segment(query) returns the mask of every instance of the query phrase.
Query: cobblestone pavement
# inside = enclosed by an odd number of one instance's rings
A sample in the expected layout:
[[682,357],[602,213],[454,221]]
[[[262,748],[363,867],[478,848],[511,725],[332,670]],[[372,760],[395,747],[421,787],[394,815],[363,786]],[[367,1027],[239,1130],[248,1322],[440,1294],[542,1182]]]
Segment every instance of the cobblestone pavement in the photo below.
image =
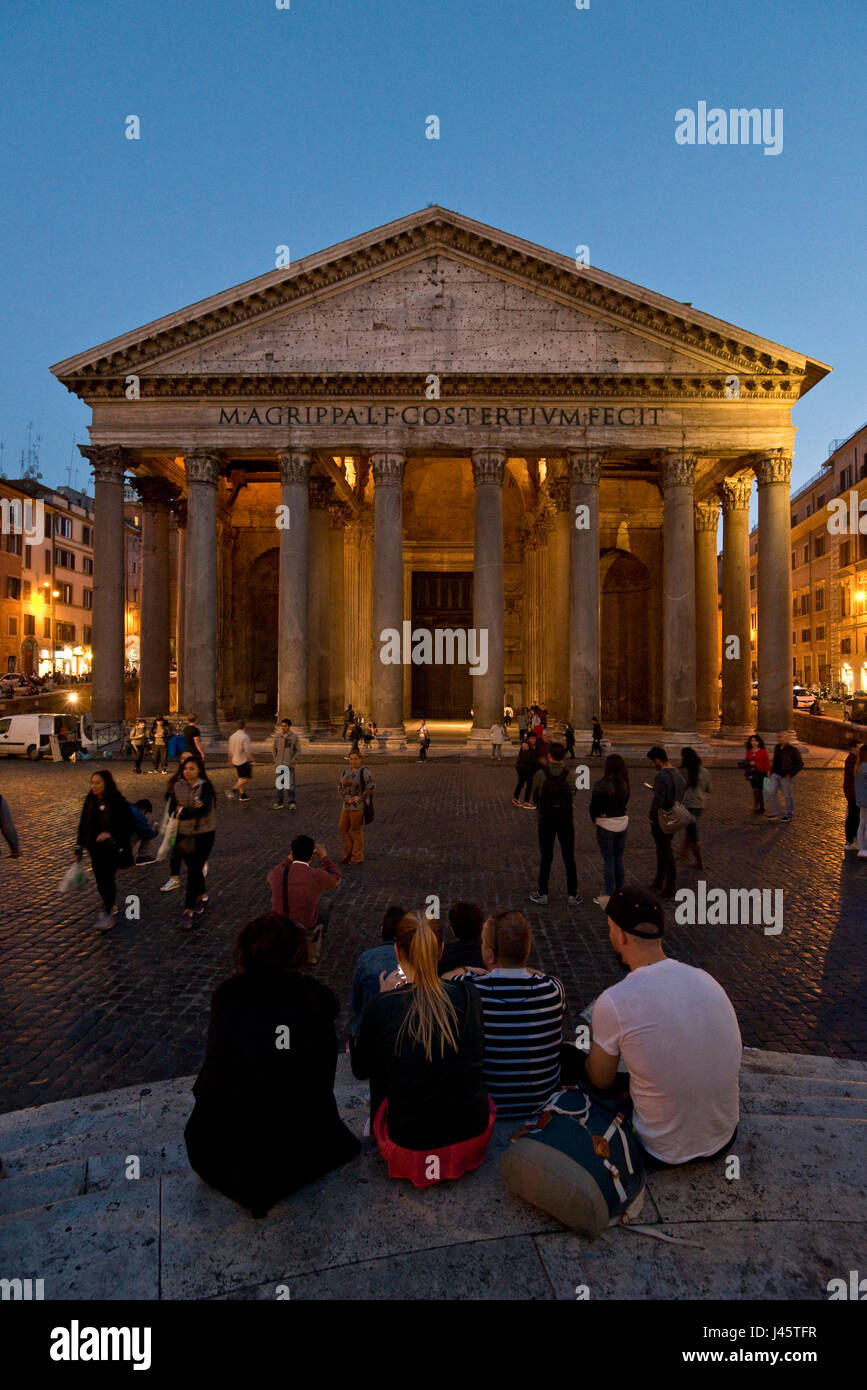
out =
[[[322,839],[335,859],[340,857],[335,786],[342,761],[309,761],[298,766],[298,813],[271,810],[270,769],[258,764],[249,804],[224,799],[230,776],[225,766],[213,770],[219,798],[217,836],[208,883],[212,906],[197,932],[180,934],[181,894],[158,892],[167,875],[163,864],[127,870],[119,876],[120,903],[131,893],[140,897],[141,920],[124,920],[105,937],[93,929],[99,906],[92,878],[80,893],[60,895],[56,886],[70,859],[81,804],[93,766],[9,761],[0,762],[0,788],[11,806],[21,837],[22,859],[0,861],[0,1111],[190,1073],[201,1064],[211,991],[229,970],[231,947],[239,926],[270,904],[264,876],[302,830]],[[838,769],[804,771],[796,782],[796,819],[787,825],[753,817],[749,787],[734,768],[713,771],[714,792],[701,825],[708,887],[784,889],[784,926],[780,935],[766,935],[761,926],[678,926],[668,905],[668,953],[709,970],[727,989],[737,1010],[745,1044],[771,1049],[867,1059],[867,861],[842,853],[842,774]],[[576,844],[582,907],[567,909],[562,864],[556,859],[547,909],[529,904],[538,864],[535,815],[512,806],[513,769],[441,755],[425,765],[373,758],[377,807],[364,865],[347,868],[317,974],[339,993],[345,1019],[354,960],[360,950],[377,943],[381,915],[392,901],[414,908],[436,893],[444,910],[456,897],[478,901],[485,909],[518,905],[526,912],[534,931],[536,963],[564,979],[574,1026],[583,1007],[622,974],[610,951],[604,915],[591,899],[602,890],[601,864],[591,826],[578,794]],[[648,882],[656,868],[646,815],[649,799],[643,769],[632,769],[632,821],[626,855],[627,882]],[[164,778],[133,775],[130,763],[113,765],[125,794],[162,801]],[[679,864],[679,885],[695,887],[699,874]]]

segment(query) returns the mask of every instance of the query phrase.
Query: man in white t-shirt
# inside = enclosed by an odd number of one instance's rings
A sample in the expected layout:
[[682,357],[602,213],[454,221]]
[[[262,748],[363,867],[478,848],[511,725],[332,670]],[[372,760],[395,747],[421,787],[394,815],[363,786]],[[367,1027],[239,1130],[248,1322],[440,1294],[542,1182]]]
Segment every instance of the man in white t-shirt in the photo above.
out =
[[235,769],[236,781],[234,787],[226,791],[226,796],[230,799],[237,799],[242,802],[248,802],[250,798],[245,789],[248,781],[252,778],[252,764],[253,758],[252,745],[245,728],[245,720],[239,720],[237,727],[228,740],[227,761]]
[[652,1166],[675,1166],[726,1152],[735,1136],[739,1118],[739,1075],[743,1047],[735,1011],[723,988],[706,972],[666,957],[661,945],[664,921],[661,903],[645,890],[625,888],[612,895],[607,906],[610,940],[617,957],[630,973],[625,979],[602,993],[593,1005],[591,1050],[586,1061],[586,1077],[593,1089],[605,1091],[614,1085],[620,1057],[627,1069],[634,1127]]

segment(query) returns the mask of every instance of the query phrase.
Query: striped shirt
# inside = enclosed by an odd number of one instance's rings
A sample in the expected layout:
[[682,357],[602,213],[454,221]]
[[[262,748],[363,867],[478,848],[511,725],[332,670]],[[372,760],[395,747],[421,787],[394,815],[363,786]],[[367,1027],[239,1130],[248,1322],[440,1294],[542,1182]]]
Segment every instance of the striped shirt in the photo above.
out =
[[563,1018],[565,1007],[565,991],[559,979],[545,974],[534,974],[525,969],[496,969],[484,975],[473,976],[472,981],[481,996],[484,1026],[484,1077],[486,1088],[497,1105],[497,1118],[525,1118],[540,1109],[559,1085]]

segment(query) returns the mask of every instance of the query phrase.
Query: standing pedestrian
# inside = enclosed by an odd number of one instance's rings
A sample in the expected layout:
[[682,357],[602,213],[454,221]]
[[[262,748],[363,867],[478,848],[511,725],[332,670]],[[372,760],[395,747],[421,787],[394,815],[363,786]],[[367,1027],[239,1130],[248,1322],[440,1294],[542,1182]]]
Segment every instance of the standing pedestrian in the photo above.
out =
[[570,721],[565,724],[564,739],[567,759],[575,760],[575,733],[574,728]]
[[754,801],[753,810],[754,814],[765,814],[764,793],[764,780],[770,775],[771,761],[763,740],[759,734],[753,734],[746,741],[746,776],[752,788]]
[[252,776],[253,751],[251,742],[246,732],[245,720],[241,719],[237,723],[237,727],[228,740],[227,762],[235,768],[236,780],[234,786],[225,792],[228,799],[237,799],[242,802],[248,802],[250,798],[245,789]]
[[860,817],[860,810],[856,796],[855,781],[855,771],[858,760],[859,740],[853,735],[848,735],[847,740],[848,753],[844,763],[843,792],[847,805],[844,835],[844,851],[854,851],[860,849],[857,839]]
[[375,783],[368,769],[364,766],[359,752],[356,747],[349,755],[350,767],[342,772],[338,785],[342,806],[339,827],[343,841],[344,853],[342,863],[362,863],[364,858],[364,823],[373,819],[372,795],[375,788]]
[[[161,886],[160,891],[165,893],[180,888],[180,868],[181,860],[176,841],[170,853],[169,878],[165,884]],[[169,802],[175,785],[182,775],[184,765],[190,758],[194,758],[196,754],[185,749],[180,754],[178,768],[169,780],[166,791],[166,817],[169,817]],[[207,875],[207,864],[203,872]]]
[[130,743],[135,759],[134,770],[135,774],[141,774],[141,765],[148,743],[148,734],[146,720],[140,716],[130,734]]
[[187,716],[185,725],[182,731],[186,750],[192,753],[197,753],[204,765],[205,755],[202,740],[201,732],[197,725],[197,716],[194,712]]
[[501,761],[502,747],[507,737],[502,720],[496,721],[491,725],[490,731],[492,759]]
[[[315,843],[312,837],[301,834],[292,840],[289,855],[274,867],[266,877],[272,896],[271,911],[281,913],[302,927],[307,933],[308,960],[311,965],[318,963],[324,933],[330,921],[333,909],[331,891],[339,885],[341,878],[338,868],[330,859],[323,844]],[[318,862],[313,864],[314,856]]]
[[521,738],[519,749],[516,760],[516,768],[517,780],[512,799],[514,805],[521,806],[520,796],[523,789],[524,795],[523,808],[528,809],[533,809],[531,798],[533,781],[538,768],[538,762],[535,751],[535,739],[533,748],[525,733]]
[[419,762],[426,762],[427,758],[427,750],[430,744],[430,737],[424,717],[423,716],[417,732],[419,747]]
[[341,737],[344,741],[347,736],[347,731],[355,721],[355,715],[352,704],[350,701],[344,712],[344,723]]
[[858,858],[867,858],[867,743],[858,746],[858,759],[854,773],[855,795],[860,814],[858,833]]
[[678,856],[685,859],[690,848],[693,853],[696,868],[701,871],[704,867],[699,835],[699,822],[706,804],[706,798],[711,790],[711,782],[707,770],[703,767],[701,758],[693,748],[688,746],[681,749],[681,770],[684,775],[685,787],[682,804],[691,812],[693,818],[686,826],[683,846]]
[[684,780],[670,762],[666,750],[655,744],[648,752],[647,756],[657,770],[652,789],[653,795],[649,816],[656,852],[657,866],[655,879],[648,887],[668,898],[673,897],[676,883],[676,868],[670,835],[660,826],[659,811],[670,811],[677,801],[682,803],[685,790]]
[[602,749],[601,742],[603,735],[603,730],[598,717],[594,716],[592,722],[592,735],[591,756],[602,756]]
[[359,745],[362,739],[364,731],[364,726],[360,716],[353,719],[351,727],[350,737],[351,741],[350,756],[354,753],[359,754]]
[[288,806],[291,811],[296,811],[296,793],[295,766],[300,753],[300,741],[292,726],[292,719],[284,718],[275,732],[272,744],[273,757],[277,768],[274,809],[282,809],[284,804],[284,791],[288,793]]
[[10,857],[16,859],[20,857],[19,837],[14,823],[8,803],[4,797],[0,794],[0,831],[10,848]]
[[567,881],[567,901],[570,906],[578,906],[582,900],[577,894],[577,874],[574,850],[573,799],[577,790],[565,766],[565,748],[560,742],[552,742],[546,760],[542,761],[534,779],[533,796],[539,812],[538,833],[540,852],[538,891],[530,895],[530,900],[539,905],[547,904],[548,886],[555,840],[559,840]]
[[[780,819],[784,822],[790,822],[793,817],[794,806],[793,793],[793,781],[804,765],[802,756],[799,750],[790,740],[790,732],[782,729],[778,734],[778,741],[775,746],[771,766],[770,782],[768,800],[771,809],[768,813],[768,818],[772,820]],[[785,803],[785,813],[780,817],[778,807],[781,793]]]
[[153,771],[167,776],[168,740],[170,731],[168,723],[164,716],[160,715],[156,717],[152,725],[151,736],[153,752]]
[[134,828],[131,810],[115,783],[111,771],[93,772],[90,781],[90,789],[84,801],[77,832],[76,857],[81,859],[84,848],[89,852],[98,891],[103,903],[103,909],[96,924],[98,930],[105,932],[115,926],[118,910],[116,903],[116,873],[118,868],[128,866],[131,862],[130,843]]
[[518,716],[517,723],[519,737],[523,737],[527,735],[529,726],[529,711],[527,707],[523,707]]
[[216,826],[216,793],[199,758],[194,755],[186,760],[169,798],[170,815],[177,813],[178,819],[176,847],[180,862],[187,865],[185,906],[180,925],[181,930],[190,931],[207,907],[208,900],[205,890],[205,867],[214,843]]
[[625,878],[623,862],[629,820],[627,809],[630,793],[628,772],[623,758],[617,754],[609,754],[605,762],[603,778],[596,783],[592,790],[589,813],[595,827],[597,841],[603,860],[605,892],[593,899],[595,903],[605,909],[611,896],[623,887]]

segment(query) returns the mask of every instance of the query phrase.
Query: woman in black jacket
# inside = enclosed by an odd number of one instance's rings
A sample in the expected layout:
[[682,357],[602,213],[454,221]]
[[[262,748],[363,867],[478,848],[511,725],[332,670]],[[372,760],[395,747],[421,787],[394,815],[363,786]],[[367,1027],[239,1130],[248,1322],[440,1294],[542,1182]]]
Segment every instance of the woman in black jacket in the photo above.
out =
[[111,771],[93,772],[90,780],[91,788],[84,801],[77,833],[76,857],[80,859],[85,848],[89,852],[98,891],[103,902],[103,909],[96,923],[97,929],[106,932],[116,925],[117,916],[115,876],[118,867],[127,867],[131,862],[130,841],[135,827],[128,803],[116,786]]
[[595,827],[597,840],[603,860],[605,892],[593,900],[604,909],[613,893],[623,887],[625,877],[623,859],[627,835],[628,817],[626,810],[630,795],[629,777],[623,758],[617,754],[610,754],[606,759],[603,778],[596,783],[592,791],[589,813]]
[[531,795],[533,780],[539,766],[537,754],[529,742],[526,734],[522,734],[519,749],[516,760],[516,767],[517,781],[513,795],[513,804],[520,806],[520,798],[522,787],[524,790],[524,807],[532,810]]
[[199,757],[191,753],[185,760],[167,798],[170,815],[178,814],[174,860],[187,863],[187,880],[184,911],[180,925],[181,930],[189,931],[205,910],[208,900],[205,891],[205,872],[207,861],[214,844],[216,823],[216,794]]
[[302,971],[307,962],[305,929],[284,915],[269,913],[249,923],[239,935],[236,947],[239,972],[219,986],[213,997],[206,1057],[193,1089],[196,1103],[184,1133],[190,1165],[206,1183],[249,1209],[254,1217],[264,1217],[273,1205],[303,1185],[357,1156],[361,1145],[339,1118],[333,1091],[338,1050],[335,1023],[340,1005],[331,990]]
[[391,1177],[409,1178],[417,1186],[426,1186],[445,1178],[454,1178],[483,1162],[496,1112],[486,1093],[483,1074],[484,1033],[480,997],[467,981],[439,979],[437,966],[442,953],[441,925],[420,910],[405,915],[394,932],[398,970],[380,977],[381,992],[366,1004],[356,1041],[351,1044],[353,1073],[360,1079],[370,1079],[372,1128]]

